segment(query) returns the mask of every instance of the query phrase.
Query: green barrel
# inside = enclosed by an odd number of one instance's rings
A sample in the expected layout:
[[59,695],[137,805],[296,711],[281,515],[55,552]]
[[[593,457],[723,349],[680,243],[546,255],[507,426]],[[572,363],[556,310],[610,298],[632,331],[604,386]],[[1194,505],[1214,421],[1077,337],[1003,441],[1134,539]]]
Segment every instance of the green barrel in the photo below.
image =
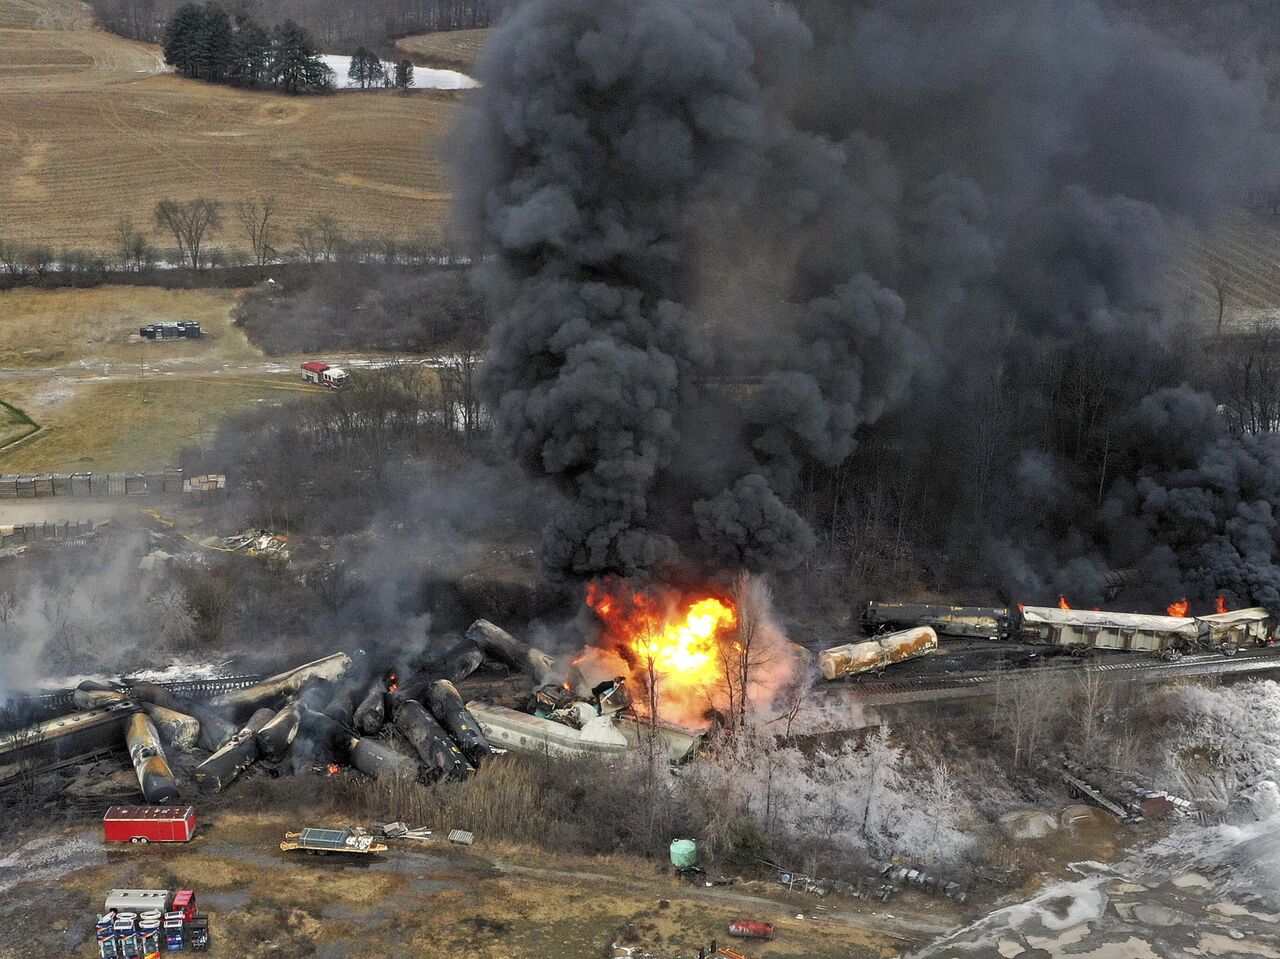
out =
[[676,839],[670,843],[670,855],[671,863],[678,869],[691,868],[697,865],[697,846],[695,841],[683,839]]

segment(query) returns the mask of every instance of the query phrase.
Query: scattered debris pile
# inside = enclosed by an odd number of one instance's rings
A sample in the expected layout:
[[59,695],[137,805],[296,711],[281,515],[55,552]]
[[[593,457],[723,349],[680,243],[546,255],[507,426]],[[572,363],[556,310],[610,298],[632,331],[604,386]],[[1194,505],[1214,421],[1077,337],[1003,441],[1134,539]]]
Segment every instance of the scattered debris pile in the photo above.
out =
[[[453,645],[405,668],[383,669],[364,654],[338,653],[202,701],[144,680],[126,686],[85,680],[71,695],[77,711],[0,737],[0,784],[78,758],[97,760],[95,774],[118,783],[104,753],[126,745],[144,801],[158,806],[179,801],[186,783],[206,794],[219,793],[256,766],[272,765],[276,771],[290,773],[318,769],[333,775],[349,765],[370,778],[430,782],[442,779],[463,779],[504,750],[609,758],[635,748],[647,730],[659,737],[674,762],[693,755],[701,741],[701,733],[638,718],[624,679],[616,678],[588,688],[575,667],[525,643],[490,622],[479,620]],[[507,697],[511,705],[465,699],[457,686],[487,661],[517,673],[527,692]],[[264,531],[228,539],[228,548],[283,551],[283,541]]]
[[1057,771],[1074,797],[1088,800],[1092,804],[1106,810],[1125,823],[1159,818],[1171,814],[1190,816],[1195,813],[1195,805],[1189,800],[1164,791],[1141,786],[1127,778],[1118,776],[1107,770],[1087,767],[1068,758],[1061,758],[1056,767],[1046,764],[1049,771]]
[[243,531],[224,538],[220,544],[222,549],[233,552],[241,552],[251,556],[261,555],[283,559],[288,559],[287,537],[263,529]]

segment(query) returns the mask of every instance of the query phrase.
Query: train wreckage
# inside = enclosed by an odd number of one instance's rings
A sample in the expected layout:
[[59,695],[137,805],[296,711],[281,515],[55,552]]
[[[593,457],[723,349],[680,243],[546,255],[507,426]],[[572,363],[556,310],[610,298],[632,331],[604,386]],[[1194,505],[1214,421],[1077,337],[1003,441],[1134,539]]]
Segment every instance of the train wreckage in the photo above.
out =
[[1018,605],[1004,608],[870,601],[862,604],[859,617],[863,629],[871,635],[925,627],[932,628],[941,637],[971,639],[1006,640],[1060,647],[1070,651],[1111,650],[1174,654],[1201,649],[1231,654],[1243,648],[1267,645],[1275,640],[1276,620],[1266,608],[1258,607],[1200,615],[1157,615],[1110,611],[1073,609],[1062,603],[1056,607]]
[[[0,737],[0,784],[47,765],[126,745],[145,802],[158,805],[176,802],[183,793],[177,769],[204,794],[221,792],[257,763],[298,768],[348,765],[373,778],[419,781],[466,778],[496,753],[506,751],[557,756],[617,757],[637,748],[646,733],[659,739],[673,763],[695,754],[703,733],[637,717],[625,679],[614,678],[588,689],[577,670],[483,619],[470,626],[461,640],[401,681],[392,673],[371,674],[371,665],[340,652],[200,702],[149,681],[125,686],[85,680],[72,693],[77,712],[43,721]],[[525,682],[524,710],[479,700],[465,701],[457,686],[488,660],[512,669]]]

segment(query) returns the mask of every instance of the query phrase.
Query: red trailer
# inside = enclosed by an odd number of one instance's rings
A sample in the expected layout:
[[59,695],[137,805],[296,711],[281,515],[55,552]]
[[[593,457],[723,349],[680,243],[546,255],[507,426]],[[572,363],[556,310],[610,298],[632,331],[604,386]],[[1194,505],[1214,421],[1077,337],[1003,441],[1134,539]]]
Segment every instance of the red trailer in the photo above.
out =
[[103,819],[104,837],[107,841],[139,843],[158,842],[185,842],[191,839],[196,827],[195,807],[141,806],[113,806],[108,809]]

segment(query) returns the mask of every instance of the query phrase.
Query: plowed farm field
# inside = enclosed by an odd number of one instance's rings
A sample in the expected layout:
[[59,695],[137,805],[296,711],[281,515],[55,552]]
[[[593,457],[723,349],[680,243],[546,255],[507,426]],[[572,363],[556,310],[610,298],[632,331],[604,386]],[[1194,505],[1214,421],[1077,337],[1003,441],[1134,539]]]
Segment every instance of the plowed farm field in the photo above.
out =
[[402,38],[395,43],[397,51],[408,56],[416,62],[429,67],[458,70],[464,72],[472,72],[489,31],[485,29],[471,29],[469,30],[439,31]]
[[1169,277],[1176,294],[1185,297],[1196,315],[1216,324],[1217,300],[1213,277],[1225,277],[1227,288],[1224,329],[1239,328],[1280,319],[1280,217],[1244,211],[1239,211],[1226,217],[1212,230],[1202,235],[1186,234],[1181,237],[1190,252]]
[[[224,227],[211,238],[214,246],[246,248],[231,211],[237,201],[273,193],[280,203],[278,246],[292,246],[294,231],[313,215],[332,214],[348,233],[405,238],[439,233],[448,214],[450,196],[445,158],[446,133],[464,93],[441,91],[375,91],[299,97],[234,89],[181,79],[165,71],[159,48],[95,30],[0,29],[0,240],[111,252],[116,226],[124,216],[149,229],[157,200],[206,196],[224,203]],[[0,0],[0,16],[14,16],[13,0]],[[173,241],[157,233],[152,242],[167,247]]]

